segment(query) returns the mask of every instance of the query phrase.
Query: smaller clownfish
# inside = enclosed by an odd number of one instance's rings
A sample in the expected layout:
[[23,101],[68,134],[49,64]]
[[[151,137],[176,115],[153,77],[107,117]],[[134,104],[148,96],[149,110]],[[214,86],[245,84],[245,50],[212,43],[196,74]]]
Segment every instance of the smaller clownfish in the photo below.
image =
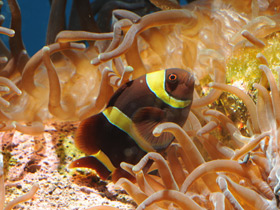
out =
[[111,98],[105,110],[98,114],[90,117],[82,121],[78,127],[75,139],[75,144],[77,148],[84,152],[89,156],[79,159],[71,163],[70,168],[81,167],[92,168],[97,172],[101,179],[107,179],[112,173],[112,180],[116,181],[121,177],[131,178],[127,172],[120,168],[120,162],[126,162],[132,164],[136,164],[148,152],[155,151],[160,152],[164,151],[174,139],[173,135],[169,133],[163,133],[160,137],[155,137],[152,133],[155,127],[159,124],[165,122],[173,122],[182,127],[188,116],[192,102],[194,86],[194,77],[188,72],[182,69],[175,68],[171,68],[146,74],[132,81],[129,81],[118,89]]

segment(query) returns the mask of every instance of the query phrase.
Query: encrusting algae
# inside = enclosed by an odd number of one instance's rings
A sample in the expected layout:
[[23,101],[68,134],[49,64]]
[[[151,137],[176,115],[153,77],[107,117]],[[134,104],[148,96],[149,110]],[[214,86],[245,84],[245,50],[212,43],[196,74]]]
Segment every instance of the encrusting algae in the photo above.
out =
[[[0,166],[0,210],[5,206],[5,189],[14,186],[26,193],[31,188],[31,199],[15,208],[28,209],[125,209],[124,204],[108,202],[107,198],[132,204],[128,208],[135,209],[279,209],[280,172],[279,167],[279,126],[280,122],[279,73],[279,11],[280,5],[279,1],[267,1],[247,0],[243,1],[219,0],[201,0],[182,6],[175,1],[148,1],[140,0],[134,3],[109,1],[105,4],[98,1],[74,1],[71,25],[64,27],[64,13],[65,5],[52,1],[46,46],[30,58],[26,52],[20,34],[21,25],[19,9],[15,0],[7,0],[12,14],[11,29],[0,27],[0,33],[10,36],[9,50],[1,43],[0,75],[1,91],[0,103],[1,139],[3,143],[1,150],[12,154],[15,163],[4,176],[2,163]],[[64,143],[73,141],[76,124],[72,124],[103,111],[112,95],[123,84],[155,70],[170,68],[185,69],[195,76],[194,98],[187,122],[181,127],[177,124],[168,121],[157,124],[151,133],[156,137],[167,134],[176,138],[162,154],[155,151],[149,152],[137,163],[121,162],[120,167],[134,177],[135,183],[125,178],[120,178],[115,185],[123,187],[115,190],[113,183],[100,181],[93,172],[70,171],[66,166],[78,158]],[[65,140],[58,141],[59,126],[70,125]],[[119,198],[120,194],[125,193],[122,189],[134,200]],[[6,195],[8,201],[18,196]],[[112,29],[108,28],[112,16]]]
[[257,57],[258,53],[262,53],[264,55],[268,62],[269,67],[271,68],[274,76],[278,83],[278,73],[275,68],[279,62],[279,51],[280,45],[279,40],[280,36],[279,31],[270,35],[264,40],[265,46],[261,51],[259,49],[251,48],[246,48],[240,49],[233,53],[233,54],[230,58],[227,63],[227,83],[231,84],[236,83],[246,90],[248,91],[253,89],[253,83],[259,83],[262,76],[262,71],[257,67],[263,62],[259,59],[254,59]]

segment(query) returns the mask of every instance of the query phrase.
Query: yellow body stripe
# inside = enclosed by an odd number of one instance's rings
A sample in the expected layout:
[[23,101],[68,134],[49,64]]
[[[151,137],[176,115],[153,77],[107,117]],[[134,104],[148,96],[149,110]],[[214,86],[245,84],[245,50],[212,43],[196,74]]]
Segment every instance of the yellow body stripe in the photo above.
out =
[[188,106],[191,102],[191,100],[180,100],[173,97],[169,95],[165,89],[165,77],[166,71],[160,70],[162,71],[158,71],[146,74],[146,81],[149,88],[155,95],[167,104],[175,108],[183,108]]
[[99,160],[109,171],[113,172],[116,168],[115,168],[110,160],[106,154],[100,150],[98,151],[100,152],[96,152],[98,153],[91,155],[93,156]]
[[134,139],[138,146],[143,150],[147,152],[154,151],[154,150],[151,145],[139,138],[137,136],[133,130],[132,125],[132,120],[127,116],[120,110],[116,107],[108,107],[102,112],[109,122],[125,132],[133,139]]
[[130,135],[131,131],[131,126],[130,128],[131,123],[131,119],[128,117],[116,107],[107,107],[103,112],[103,113],[110,122],[112,124],[116,126],[120,129],[124,131],[125,132]]

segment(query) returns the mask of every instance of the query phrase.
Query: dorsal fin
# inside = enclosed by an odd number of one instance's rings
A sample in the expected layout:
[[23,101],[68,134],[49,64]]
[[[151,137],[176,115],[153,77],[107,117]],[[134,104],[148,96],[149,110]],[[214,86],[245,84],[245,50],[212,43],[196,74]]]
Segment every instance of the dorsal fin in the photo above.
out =
[[135,177],[130,174],[126,171],[119,167],[120,168],[118,168],[115,170],[114,171],[112,174],[112,179],[113,183],[115,183],[121,178],[126,178],[132,182],[135,183],[136,181]]

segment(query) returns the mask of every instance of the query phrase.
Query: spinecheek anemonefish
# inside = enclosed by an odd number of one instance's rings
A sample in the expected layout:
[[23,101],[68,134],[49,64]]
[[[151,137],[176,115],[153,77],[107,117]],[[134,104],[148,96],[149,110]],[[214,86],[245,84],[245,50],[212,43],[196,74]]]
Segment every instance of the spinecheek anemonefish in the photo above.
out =
[[115,181],[121,177],[130,177],[129,174],[120,168],[120,162],[126,162],[132,164],[136,164],[148,152],[152,151],[163,152],[170,144],[174,138],[172,134],[168,133],[164,133],[158,137],[153,136],[152,131],[159,124],[165,122],[174,122],[181,126],[186,122],[192,102],[194,86],[194,78],[190,73],[182,69],[175,68],[171,68],[146,74],[132,81],[129,81],[118,89],[111,98],[105,110],[98,114],[90,117],[82,121],[79,126],[76,133],[75,142],[76,147],[88,155],[71,163],[70,168],[81,167],[92,168],[97,172],[101,179],[105,179],[112,174],[112,180]]

